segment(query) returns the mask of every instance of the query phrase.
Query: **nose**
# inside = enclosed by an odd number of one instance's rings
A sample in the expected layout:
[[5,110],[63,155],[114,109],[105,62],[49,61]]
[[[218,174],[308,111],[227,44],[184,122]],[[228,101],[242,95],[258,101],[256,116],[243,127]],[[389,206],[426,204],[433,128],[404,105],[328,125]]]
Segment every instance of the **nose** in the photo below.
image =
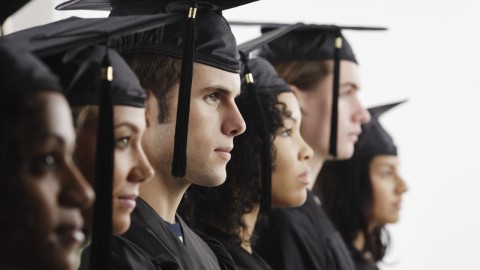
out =
[[68,166],[66,174],[62,175],[63,179],[62,180],[62,185],[60,193],[60,204],[69,207],[79,208],[83,209],[87,209],[91,207],[93,203],[95,196],[93,189],[87,181],[73,162],[71,162]]
[[358,123],[365,124],[369,122],[371,118],[371,116],[368,110],[364,108],[359,99],[357,98],[354,111],[353,112],[353,121]]
[[127,181],[131,182],[140,183],[146,181],[151,178],[154,174],[154,171],[146,156],[144,151],[140,144],[138,145],[139,149],[138,154],[136,160],[137,162],[130,172],[127,177]]
[[307,144],[301,135],[300,134],[300,139],[301,145],[299,153],[299,157],[298,155],[300,161],[306,161],[312,158],[314,154],[314,152],[312,148]]
[[222,132],[227,135],[230,136],[236,136],[241,134],[245,132],[246,128],[246,124],[234,101],[232,101],[231,106],[228,107],[226,113],[227,113],[227,117],[225,117],[223,122],[222,125]]
[[397,188],[397,192],[398,194],[402,194],[408,191],[408,186],[402,177],[398,176]]

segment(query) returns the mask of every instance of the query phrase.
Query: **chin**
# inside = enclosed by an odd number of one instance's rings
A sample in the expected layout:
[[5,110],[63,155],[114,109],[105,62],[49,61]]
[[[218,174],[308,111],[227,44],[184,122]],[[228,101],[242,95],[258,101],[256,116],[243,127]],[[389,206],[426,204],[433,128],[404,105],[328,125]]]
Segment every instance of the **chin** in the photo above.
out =
[[191,183],[201,186],[208,187],[213,187],[221,185],[225,182],[226,178],[226,173],[224,169],[223,172],[216,173],[200,174],[201,173],[194,174],[197,176],[193,179],[192,179]]
[[120,218],[120,216],[116,216],[117,219],[113,220],[112,233],[115,235],[120,235],[124,233],[129,229],[130,225],[130,216]]

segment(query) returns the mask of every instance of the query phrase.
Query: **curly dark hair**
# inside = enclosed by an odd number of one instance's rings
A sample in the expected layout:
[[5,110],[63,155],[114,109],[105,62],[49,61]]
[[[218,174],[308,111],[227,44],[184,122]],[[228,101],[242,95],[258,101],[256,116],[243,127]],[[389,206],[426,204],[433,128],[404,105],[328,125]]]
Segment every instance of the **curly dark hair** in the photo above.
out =
[[[376,225],[371,232],[369,227],[373,201],[373,193],[370,175],[370,164],[374,156],[363,157],[355,156],[350,159],[343,161],[327,161],[323,166],[317,179],[317,184],[314,191],[319,197],[326,212],[342,236],[346,244],[354,251],[353,243],[359,231],[365,236],[365,248],[360,253],[371,252],[371,259],[375,262],[381,261],[385,255],[390,241],[389,235],[384,225]],[[366,262],[372,262],[362,256],[361,256]]]
[[[242,220],[243,215],[252,211],[253,207],[261,201],[261,157],[260,150],[262,141],[255,128],[248,128],[255,125],[255,118],[258,117],[251,112],[250,107],[251,99],[246,91],[236,98],[236,103],[247,125],[245,133],[234,138],[234,148],[232,152],[232,158],[226,167],[227,178],[224,184],[218,187],[209,187],[191,186],[186,193],[179,210],[191,227],[197,230],[203,231],[206,225],[212,225],[220,228],[238,244],[242,242],[239,235],[241,229],[246,229],[246,225]],[[268,125],[267,129],[271,136],[272,143],[278,130],[283,126],[284,118],[292,116],[284,103],[278,101],[277,96],[273,91],[257,91]],[[272,144],[272,158],[273,164],[276,151]],[[274,169],[274,163],[271,168]]]

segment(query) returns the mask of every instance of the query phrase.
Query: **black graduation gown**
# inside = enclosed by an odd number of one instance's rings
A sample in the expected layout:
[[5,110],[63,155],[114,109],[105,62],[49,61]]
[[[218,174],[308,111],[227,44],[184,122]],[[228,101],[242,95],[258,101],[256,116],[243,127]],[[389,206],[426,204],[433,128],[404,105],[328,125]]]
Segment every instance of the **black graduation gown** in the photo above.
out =
[[210,226],[207,226],[204,231],[204,233],[213,238],[217,240],[226,247],[227,250],[233,259],[237,270],[272,270],[272,269],[265,260],[264,260],[254,251],[252,255],[246,251],[239,245],[230,236],[219,230]]
[[332,269],[341,270],[354,270],[354,264],[348,249],[343,240],[320,205],[316,202],[313,194],[308,191],[306,203],[302,206],[297,208],[273,209],[269,215],[268,221],[268,225],[259,228],[259,238],[255,246],[258,253],[276,270],[328,270]]
[[[177,219],[181,226],[183,231],[183,244],[171,230],[166,222],[145,202],[140,197],[137,201],[137,206],[131,216],[131,225],[128,231],[124,234],[120,236],[113,236],[112,240],[111,263],[111,269],[120,270],[203,270],[220,270],[219,263],[217,257],[206,243],[186,225],[182,219],[177,215]],[[82,254],[82,265],[89,265],[84,259]],[[84,253],[89,253],[89,250],[85,250]],[[83,270],[87,268],[79,268]]]

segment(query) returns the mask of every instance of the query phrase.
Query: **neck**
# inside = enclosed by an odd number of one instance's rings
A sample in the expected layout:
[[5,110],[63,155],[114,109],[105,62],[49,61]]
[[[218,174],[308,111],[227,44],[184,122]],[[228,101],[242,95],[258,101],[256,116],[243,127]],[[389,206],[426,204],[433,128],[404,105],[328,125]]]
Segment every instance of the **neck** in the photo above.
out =
[[166,221],[170,223],[175,223],[175,215],[178,207],[183,196],[190,184],[187,180],[180,178],[176,179],[168,175],[156,171],[154,176],[151,180],[141,184],[140,187],[140,197],[152,207],[157,213],[161,217]]
[[259,211],[259,204],[257,204],[253,206],[252,211],[243,215],[242,219],[246,226],[246,228],[245,229],[241,228],[239,234],[242,241],[241,247],[249,253],[252,254],[253,252],[251,245],[251,239],[254,229],[258,217]]
[[308,160],[308,164],[310,168],[311,181],[310,182],[308,186],[308,190],[312,190],[316,182],[318,176],[325,160],[325,158],[319,154],[314,152],[314,156],[310,159]]
[[364,250],[365,246],[365,235],[360,231],[358,231],[356,236],[352,243],[354,248],[358,251],[361,252]]

